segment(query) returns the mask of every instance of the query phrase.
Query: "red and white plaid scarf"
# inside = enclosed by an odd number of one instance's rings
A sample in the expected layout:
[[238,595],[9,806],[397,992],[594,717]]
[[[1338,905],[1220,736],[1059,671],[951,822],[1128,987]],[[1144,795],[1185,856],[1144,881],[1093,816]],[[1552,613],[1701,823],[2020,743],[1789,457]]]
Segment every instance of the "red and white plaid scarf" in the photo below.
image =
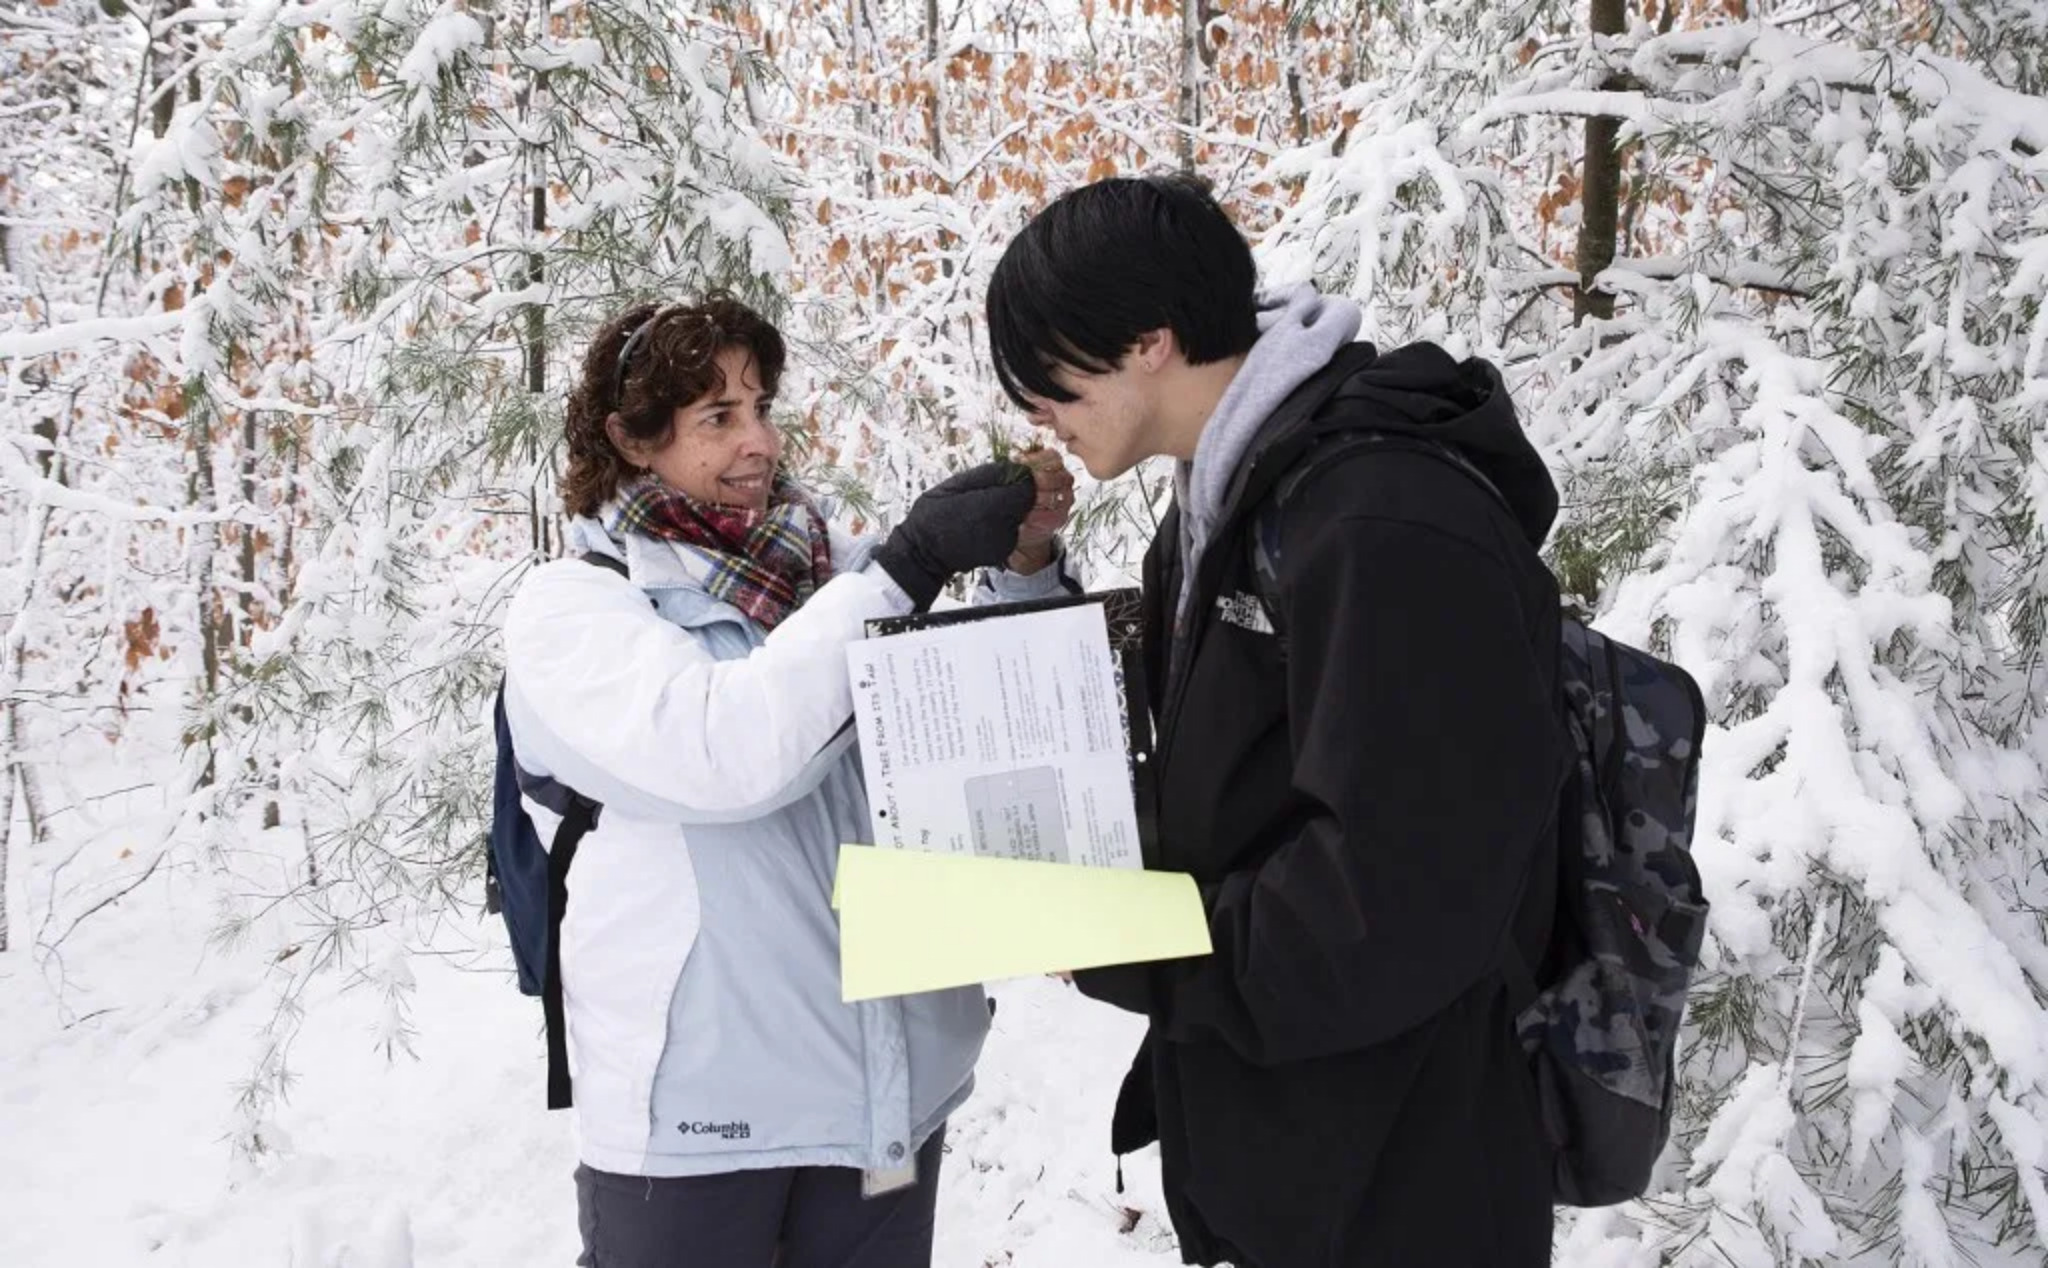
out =
[[799,485],[778,472],[767,508],[760,511],[709,504],[676,490],[651,474],[619,490],[619,505],[608,526],[614,533],[624,531],[683,544],[697,557],[692,572],[712,596],[735,607],[767,629],[773,629],[833,575],[829,529],[820,511]]

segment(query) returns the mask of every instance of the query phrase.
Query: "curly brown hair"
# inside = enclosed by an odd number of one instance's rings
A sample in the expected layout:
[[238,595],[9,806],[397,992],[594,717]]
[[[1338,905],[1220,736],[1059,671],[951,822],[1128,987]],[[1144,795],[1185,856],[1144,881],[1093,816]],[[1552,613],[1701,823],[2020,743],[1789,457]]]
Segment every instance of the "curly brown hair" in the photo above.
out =
[[[715,357],[728,348],[743,348],[752,355],[766,394],[775,393],[787,359],[783,338],[773,323],[722,290],[691,304],[641,304],[614,316],[599,329],[587,349],[578,381],[567,402],[565,433],[568,455],[561,487],[565,508],[571,515],[593,515],[641,466],[620,452],[607,430],[607,419],[617,414],[624,434],[643,445],[659,448],[673,432],[675,410],[726,386]],[[623,368],[619,355],[630,339],[636,342]]]

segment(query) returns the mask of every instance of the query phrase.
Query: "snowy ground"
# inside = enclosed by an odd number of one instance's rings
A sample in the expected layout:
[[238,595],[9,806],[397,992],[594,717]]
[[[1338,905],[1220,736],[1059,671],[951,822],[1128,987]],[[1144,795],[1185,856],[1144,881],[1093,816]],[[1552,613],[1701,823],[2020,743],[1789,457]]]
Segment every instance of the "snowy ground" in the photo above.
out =
[[[309,992],[291,1063],[298,1080],[265,1133],[275,1149],[252,1165],[235,1159],[235,1086],[255,1065],[259,1033],[290,965],[288,930],[268,927],[235,951],[210,947],[216,884],[204,869],[170,860],[140,889],[79,925],[54,957],[33,950],[16,860],[16,949],[0,957],[0,1264],[12,1268],[257,1265],[296,1268],[397,1268],[401,1265],[568,1266],[576,1255],[569,1116],[545,1113],[537,1004],[514,991],[497,955],[468,949],[487,927],[447,928],[434,940],[451,954],[411,956],[413,1051],[388,1057],[378,1044],[390,1013],[375,987],[326,975]],[[975,1099],[954,1124],[942,1187],[937,1263],[945,1268],[1177,1265],[1160,1213],[1156,1153],[1131,1159],[1119,1198],[1106,1145],[1110,1101],[1138,1036],[1135,1022],[1046,979],[1004,984]],[[151,806],[100,803],[99,825],[67,842],[66,882],[109,894],[146,864]],[[47,883],[48,858],[30,884]]]

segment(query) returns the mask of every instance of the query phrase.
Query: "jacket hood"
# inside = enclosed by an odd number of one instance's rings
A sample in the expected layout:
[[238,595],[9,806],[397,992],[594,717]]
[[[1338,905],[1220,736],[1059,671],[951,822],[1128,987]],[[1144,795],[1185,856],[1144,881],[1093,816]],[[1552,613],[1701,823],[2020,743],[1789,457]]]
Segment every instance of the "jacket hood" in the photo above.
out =
[[[1197,562],[1220,521],[1239,464],[1277,408],[1356,336],[1363,316],[1357,305],[1348,299],[1325,297],[1304,283],[1268,294],[1257,317],[1261,334],[1225,390],[1203,430],[1192,462],[1180,463],[1176,477],[1177,502],[1180,507],[1183,555],[1191,564],[1185,575],[1191,584]],[[1184,585],[1182,601],[1191,593]]]
[[1482,473],[1501,496],[1532,546],[1541,546],[1558,516],[1559,500],[1555,483],[1520,423],[1505,384],[1494,365],[1477,357],[1460,361],[1435,344],[1417,343],[1379,354],[1365,344],[1349,354],[1357,363],[1326,405],[1309,416],[1260,437],[1241,470],[1231,503],[1240,506],[1264,490],[1244,487],[1254,469],[1277,478],[1317,439],[1328,434],[1362,429],[1423,438],[1453,449]]

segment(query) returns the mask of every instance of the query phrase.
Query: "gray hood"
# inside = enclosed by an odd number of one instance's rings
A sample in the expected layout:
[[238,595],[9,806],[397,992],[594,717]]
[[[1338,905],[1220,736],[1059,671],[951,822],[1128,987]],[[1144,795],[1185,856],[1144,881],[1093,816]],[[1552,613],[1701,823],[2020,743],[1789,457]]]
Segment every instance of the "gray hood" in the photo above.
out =
[[1325,297],[1305,283],[1266,295],[1258,319],[1261,335],[1219,400],[1200,437],[1193,461],[1178,464],[1176,494],[1181,517],[1182,585],[1177,614],[1184,619],[1203,552],[1216,527],[1228,489],[1240,463],[1272,413],[1298,387],[1326,365],[1340,348],[1354,340],[1361,325],[1361,309],[1349,299]]

